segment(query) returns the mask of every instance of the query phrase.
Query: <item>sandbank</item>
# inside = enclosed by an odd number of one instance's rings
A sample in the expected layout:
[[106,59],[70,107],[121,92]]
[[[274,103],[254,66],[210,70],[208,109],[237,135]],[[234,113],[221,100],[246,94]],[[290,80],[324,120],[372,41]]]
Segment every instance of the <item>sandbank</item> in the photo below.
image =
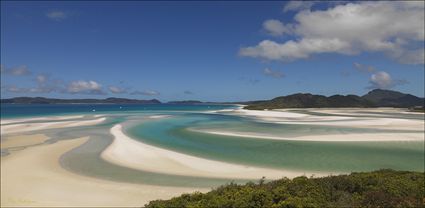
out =
[[18,133],[32,131],[48,129],[60,128],[73,127],[82,126],[86,126],[98,124],[104,121],[106,119],[103,117],[101,118],[86,120],[64,121],[41,122],[33,123],[25,123],[15,124],[1,125],[1,135],[5,134]]
[[74,207],[78,206],[113,207],[123,206],[140,207],[151,200],[160,199],[167,199],[185,193],[196,191],[208,191],[208,189],[157,186],[138,184],[122,183],[83,176],[75,174],[64,169],[60,166],[58,161],[61,155],[70,150],[86,142],[88,138],[82,138],[62,141],[52,144],[42,145],[20,151],[14,154],[1,158],[1,207],[30,207],[63,206]]
[[201,158],[153,146],[131,139],[123,133],[121,125],[117,123],[111,130],[111,134],[115,137],[113,143],[102,152],[101,157],[105,160],[114,164],[122,166],[146,171],[179,175],[202,177],[238,179],[253,179],[257,180],[264,176],[268,179],[275,179],[285,177],[291,178],[302,175],[309,175],[324,176],[331,173],[315,172],[308,172],[273,169],[234,164],[218,161]]

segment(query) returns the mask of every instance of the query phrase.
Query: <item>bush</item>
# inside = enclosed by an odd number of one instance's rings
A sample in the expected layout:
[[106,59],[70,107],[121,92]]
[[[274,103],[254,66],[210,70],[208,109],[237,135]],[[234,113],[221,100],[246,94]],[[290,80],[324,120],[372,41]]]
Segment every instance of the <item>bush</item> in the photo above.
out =
[[321,178],[316,178],[298,177],[291,180],[286,178],[265,183],[263,178],[257,183],[250,182],[244,185],[240,185],[233,183],[219,187],[216,189],[207,193],[196,192],[192,194],[186,194],[167,200],[158,200],[152,201],[145,206],[149,208],[182,207],[218,207],[222,208],[245,207],[287,208],[306,207],[424,207],[425,196],[424,173],[384,169],[371,172],[353,173],[349,175],[330,176]]

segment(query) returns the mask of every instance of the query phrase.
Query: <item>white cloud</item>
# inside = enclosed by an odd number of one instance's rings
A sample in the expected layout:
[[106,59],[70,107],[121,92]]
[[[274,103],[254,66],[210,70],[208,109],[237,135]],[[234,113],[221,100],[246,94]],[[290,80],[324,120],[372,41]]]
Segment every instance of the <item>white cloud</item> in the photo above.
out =
[[115,86],[109,86],[108,88],[112,93],[116,94],[120,94],[127,93],[127,90],[126,89]]
[[290,1],[286,3],[283,9],[284,12],[293,11],[297,11],[302,10],[309,9],[316,3],[313,1]]
[[273,19],[268,19],[270,20],[266,20],[263,24],[263,29],[269,33],[271,35],[276,36],[280,36],[286,33],[291,33],[292,29],[291,28],[290,29],[291,25],[284,25],[281,21]]
[[67,18],[68,16],[68,14],[62,11],[51,11],[47,13],[46,12],[46,17],[47,17],[52,20],[57,21],[61,21]]
[[156,91],[150,90],[141,91],[135,90],[137,91],[133,91],[133,92],[129,94],[134,95],[142,95],[151,96],[160,95],[160,93]]
[[395,86],[404,84],[409,83],[405,80],[393,80],[391,76],[386,72],[382,71],[378,71],[378,72],[372,74],[370,78],[370,86],[367,88],[374,89],[378,88],[381,89],[389,89],[395,87]]
[[280,71],[275,71],[269,68],[264,68],[263,70],[263,74],[269,76],[276,78],[280,78],[284,77],[284,74]]
[[31,73],[32,72],[28,69],[27,65],[22,65],[14,67],[8,68],[7,68],[2,65],[1,68],[1,73],[4,74],[2,73],[9,75],[15,76],[19,76],[30,75]]
[[49,78],[45,75],[37,75],[36,77],[36,81],[39,83],[45,83],[48,79]]
[[74,94],[78,93],[87,94],[105,94],[102,89],[102,85],[94,81],[85,81],[82,80],[78,81],[74,81],[69,84],[67,88],[67,92],[70,93]]
[[388,73],[381,71],[380,71],[371,75],[370,81],[373,87],[374,85],[376,88],[387,89],[391,87],[392,85],[392,81],[391,77]]
[[350,54],[350,47],[349,43],[342,41],[338,39],[303,39],[298,42],[291,40],[281,44],[268,40],[261,41],[257,46],[242,48],[239,55],[272,60],[284,60],[288,61],[303,58],[308,58],[310,54],[330,52],[340,51],[341,53]]
[[362,52],[378,52],[383,53],[403,63],[416,64],[423,64],[424,19],[424,2],[375,1],[371,2],[364,2],[348,3],[332,7],[325,10],[314,10],[316,11],[305,10],[298,12],[295,16],[291,27],[284,27],[292,29],[288,33],[294,34],[293,39],[282,43],[266,40],[262,41],[256,46],[241,48],[240,55],[265,59],[284,61],[307,58],[314,54],[323,53],[335,53],[351,55],[358,54]]

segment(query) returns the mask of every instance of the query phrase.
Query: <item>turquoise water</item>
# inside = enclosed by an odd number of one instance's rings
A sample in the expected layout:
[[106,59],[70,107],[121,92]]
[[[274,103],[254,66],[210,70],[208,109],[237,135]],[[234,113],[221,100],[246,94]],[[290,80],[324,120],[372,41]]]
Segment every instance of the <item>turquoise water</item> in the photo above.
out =
[[[46,134],[50,139],[45,143],[52,143],[57,141],[85,136],[90,136],[89,142],[61,156],[61,163],[63,167],[73,172],[84,175],[118,181],[156,185],[210,187],[233,181],[238,182],[243,182],[247,180],[237,180],[233,178],[223,179],[162,174],[136,170],[115,165],[100,159],[101,152],[112,142],[113,138],[109,131],[114,125],[119,124],[123,125],[125,133],[132,138],[151,145],[203,158],[239,164],[287,170],[321,172],[344,172],[376,170],[382,168],[390,168],[398,170],[405,170],[424,171],[424,141],[364,142],[326,142],[275,140],[218,135],[202,133],[203,130],[217,131],[221,130],[233,132],[255,133],[289,137],[295,139],[300,136],[317,135],[329,135],[389,133],[423,133],[423,131],[397,130],[383,130],[368,128],[358,128],[300,124],[279,124],[259,121],[255,119],[220,113],[209,113],[213,110],[236,108],[230,105],[135,105],[1,105],[1,118],[10,118],[33,117],[55,115],[85,115],[85,118],[70,118],[66,120],[94,119],[93,115],[101,114],[107,117],[105,121],[96,125],[42,130],[31,132]],[[408,115],[393,113],[376,114],[377,117],[400,118],[423,120],[419,115]],[[162,118],[151,118],[152,115],[169,115]],[[2,157],[9,153],[9,149],[2,149]],[[315,114],[300,109],[300,113]],[[363,119],[363,115],[354,118],[352,119]],[[331,116],[331,114],[320,114],[320,116]]]
[[201,157],[249,165],[296,170],[327,171],[347,172],[354,171],[365,171],[383,168],[391,168],[405,170],[413,170],[422,171],[424,167],[424,143],[420,141],[386,142],[324,142],[272,140],[257,138],[250,138],[216,135],[190,131],[188,128],[207,127],[211,121],[213,129],[231,129],[240,132],[266,132],[285,137],[294,137],[307,135],[361,133],[376,133],[419,132],[417,131],[377,130],[373,129],[349,128],[313,125],[273,124],[257,122],[234,116],[195,114],[186,114],[158,120],[146,122],[126,129],[129,135],[146,143]]

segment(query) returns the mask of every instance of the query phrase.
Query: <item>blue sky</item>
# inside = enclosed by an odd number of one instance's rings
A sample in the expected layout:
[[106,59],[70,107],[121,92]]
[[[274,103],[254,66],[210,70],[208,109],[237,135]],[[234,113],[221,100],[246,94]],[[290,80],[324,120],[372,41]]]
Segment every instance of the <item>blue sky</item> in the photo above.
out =
[[423,2],[347,2],[329,3],[307,2],[117,2],[110,1],[104,2],[21,2],[1,1],[1,98],[20,96],[39,96],[65,98],[85,98],[124,97],[142,99],[178,100],[229,101],[268,99],[278,96],[301,92],[329,95],[336,94],[364,94],[372,88],[392,89],[424,97],[424,67]]

